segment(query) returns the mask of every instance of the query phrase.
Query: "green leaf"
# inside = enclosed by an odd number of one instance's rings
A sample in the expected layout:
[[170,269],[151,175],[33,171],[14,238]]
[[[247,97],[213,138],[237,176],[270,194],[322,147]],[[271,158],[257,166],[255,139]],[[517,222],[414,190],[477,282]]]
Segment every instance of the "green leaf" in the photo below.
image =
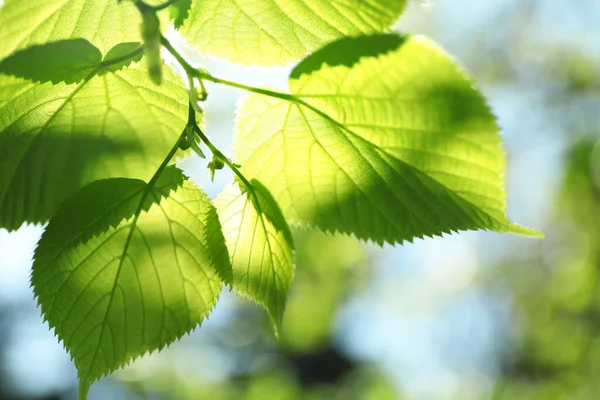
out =
[[209,315],[217,300],[223,280],[230,281],[231,267],[215,209],[206,195],[187,180],[176,167],[168,167],[153,185],[142,181],[122,178],[92,182],[64,202],[50,221],[35,251],[31,282],[45,318],[68,350],[76,365],[80,382],[80,398],[85,399],[91,383],[143,354],[162,348],[188,333]]
[[128,65],[135,59],[139,61],[142,55],[141,50],[136,57],[126,57],[140,47],[140,43],[123,43],[116,46],[107,53],[104,64],[111,65],[104,71],[100,50],[84,39],[67,39],[33,46],[13,54],[0,62],[0,73],[22,78],[41,83],[48,82],[57,83],[61,82],[70,83],[79,82],[99,71],[106,72],[114,72]]
[[[130,65],[133,62],[141,61],[143,54],[141,50],[141,43],[137,42],[128,42],[124,43],[119,43],[109,50],[103,60],[101,69],[98,73],[101,75],[110,72],[115,72]],[[133,57],[129,57],[130,54],[136,53],[137,50],[140,50],[139,54]]]
[[268,191],[259,181],[253,180],[250,188],[237,182],[225,188],[215,201],[230,256],[233,275],[233,287],[237,293],[254,301],[266,308],[273,323],[276,333],[279,332],[287,295],[293,280],[294,271],[293,258],[293,241],[289,227],[277,204]]
[[165,67],[165,80],[161,86],[154,85],[149,79],[143,62],[117,72],[105,74],[77,84],[34,84],[0,74],[0,226],[11,230],[16,229],[24,222],[46,222],[63,200],[87,183],[100,179],[117,176],[147,180],[152,175],[182,131],[186,123],[188,97],[181,78]]
[[40,44],[74,38],[86,39],[104,54],[115,45],[124,42],[134,42],[140,40],[140,27],[141,19],[140,14],[133,3],[129,1],[120,4],[115,0],[9,0],[5,0],[4,4],[0,9],[0,44],[0,60],[17,50]]
[[406,6],[406,0],[277,0],[198,0],[193,2],[189,17],[182,26],[182,33],[188,43],[204,53],[246,64],[273,65],[301,59],[308,53],[345,36],[354,36],[386,31],[392,27]]
[[182,26],[184,22],[187,18],[192,4],[192,0],[180,0],[173,4],[170,8],[170,17],[173,21],[174,26],[177,30]]
[[306,59],[292,72],[289,83],[295,101],[289,102],[256,95],[251,96],[240,106],[237,124],[236,157],[246,176],[259,179],[267,186],[289,220],[326,231],[353,234],[361,239],[393,243],[460,230],[484,229],[533,235],[538,234],[510,223],[506,216],[506,204],[504,188],[504,155],[495,119],[472,82],[440,48],[424,38],[391,35],[343,40],[328,46]]
[[[12,99],[18,95],[18,93],[28,86],[28,83],[19,78],[13,77],[0,77],[0,108],[9,103]],[[1,121],[1,115],[0,118]]]
[[98,49],[86,40],[82,39],[72,39],[33,46],[17,52],[0,62],[0,72],[5,74],[40,82],[49,82],[57,83],[63,81],[67,83],[74,83],[82,80],[90,74],[102,62],[102,55]]

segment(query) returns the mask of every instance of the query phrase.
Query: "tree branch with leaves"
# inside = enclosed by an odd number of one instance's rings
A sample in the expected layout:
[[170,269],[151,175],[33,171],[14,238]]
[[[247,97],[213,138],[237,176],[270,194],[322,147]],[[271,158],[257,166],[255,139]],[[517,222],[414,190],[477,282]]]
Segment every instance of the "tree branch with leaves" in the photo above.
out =
[[[294,274],[292,225],[354,236],[363,241],[394,244],[456,231],[484,229],[539,237],[538,233],[508,221],[504,188],[504,156],[496,120],[470,78],[440,47],[424,37],[388,32],[404,10],[405,0],[363,0],[317,1],[310,8],[303,0],[253,1],[186,0],[161,2],[86,0],[77,8],[74,0],[6,0],[0,11],[0,217],[0,227],[13,231],[25,223],[48,223],[35,252],[31,283],[45,318],[68,350],[78,369],[81,399],[86,399],[91,383],[138,357],[163,348],[198,326],[211,313],[223,284],[265,308],[278,332]],[[289,78],[289,92],[278,92],[220,78],[205,69],[192,66],[162,34],[171,17],[186,42],[204,53],[239,63],[269,66],[297,62]],[[229,86],[250,93],[238,107],[234,153],[229,158],[214,145],[202,127],[202,104],[209,97],[203,82]],[[203,145],[213,154],[207,166],[212,175],[225,166],[233,171],[236,179],[213,201],[172,163],[177,154],[204,157]],[[184,80],[162,61],[161,48],[170,53],[185,72]]]

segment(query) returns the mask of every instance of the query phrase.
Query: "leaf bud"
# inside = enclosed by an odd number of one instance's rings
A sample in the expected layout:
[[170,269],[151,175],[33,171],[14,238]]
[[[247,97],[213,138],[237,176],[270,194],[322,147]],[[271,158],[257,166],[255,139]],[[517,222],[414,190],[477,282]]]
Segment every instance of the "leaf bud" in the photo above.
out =
[[160,85],[162,81],[162,60],[160,52],[161,50],[161,42],[160,21],[155,11],[151,10],[145,10],[142,14],[141,34],[144,47],[144,54],[150,79],[156,84]]

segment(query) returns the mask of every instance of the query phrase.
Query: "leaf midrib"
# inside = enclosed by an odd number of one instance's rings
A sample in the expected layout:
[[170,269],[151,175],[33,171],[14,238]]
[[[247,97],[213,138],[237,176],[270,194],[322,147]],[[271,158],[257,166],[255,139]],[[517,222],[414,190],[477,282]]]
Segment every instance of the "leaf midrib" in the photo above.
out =
[[[328,118],[339,127],[354,137],[363,142],[368,146],[372,147],[374,151],[381,153],[401,163],[405,166],[415,171],[428,177],[444,188],[453,196],[466,203],[475,210],[481,210],[485,215],[498,224],[498,226],[502,226],[505,224],[483,209],[487,208],[475,204],[463,197],[462,194],[449,187],[427,172],[422,170],[411,164],[386,151],[385,147],[378,146],[356,133],[345,125],[328,116]],[[465,213],[465,215],[469,220],[473,221],[473,217],[463,209],[463,207],[460,203],[455,201],[455,205]],[[386,163],[390,169],[395,170],[395,168],[386,161]],[[496,211],[505,212],[501,209],[496,209]],[[452,174],[458,178],[463,178],[460,176]],[[481,168],[487,169],[486,167],[480,165]],[[481,219],[480,218],[477,214],[477,219]],[[479,195],[476,192],[472,194]],[[366,157],[363,157],[366,162]],[[381,158],[385,161],[385,158]]]
[[[289,107],[296,106],[300,109],[300,107],[305,107],[327,121],[371,148],[375,151],[379,152],[391,158],[396,160],[411,169],[428,177],[447,190],[451,195],[467,204],[475,210],[479,210],[489,218],[498,224],[499,227],[507,225],[502,221],[500,221],[481,207],[475,205],[453,189],[449,188],[434,177],[408,163],[385,151],[385,149],[378,146],[371,142],[352,130],[344,124],[330,116],[320,109],[307,102],[302,99],[303,96],[291,95],[290,100],[292,101],[288,101]],[[456,206],[462,210],[462,206],[455,201]],[[395,169],[386,162],[389,168]],[[282,130],[279,134],[285,135]],[[504,210],[498,210],[496,211],[504,212]],[[311,125],[306,122],[309,127]],[[468,220],[472,220],[471,216]],[[363,158],[362,154],[359,152]]]
[[[125,259],[139,218],[143,209],[144,202],[154,187],[154,182],[150,181],[144,189],[137,208],[132,221],[129,227],[129,231],[120,258],[113,286],[110,293],[109,302],[106,308],[105,314],[101,322],[102,327],[98,341],[93,355],[91,360],[90,365],[94,365],[107,325],[107,320],[114,298],[114,296]],[[86,371],[85,379],[80,380],[87,383],[91,382],[89,379],[91,371],[91,368]]]

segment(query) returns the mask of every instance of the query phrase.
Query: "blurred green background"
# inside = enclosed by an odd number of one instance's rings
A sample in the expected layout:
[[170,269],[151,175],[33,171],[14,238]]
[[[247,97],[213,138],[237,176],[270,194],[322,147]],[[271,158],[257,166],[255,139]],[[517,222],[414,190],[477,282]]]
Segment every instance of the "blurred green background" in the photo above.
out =
[[[382,249],[372,245],[362,245],[350,238],[338,238],[297,230],[297,275],[286,310],[280,341],[274,339],[266,313],[225,291],[213,315],[201,328],[163,352],[139,359],[124,370],[93,386],[89,399],[240,400],[400,399],[413,400],[509,400],[600,399],[600,23],[600,0],[413,0],[397,27],[402,32],[426,34],[442,44],[474,77],[498,117],[508,155],[507,186],[511,219],[544,232],[548,238],[539,240],[481,232],[471,232]],[[64,350],[41,319],[28,283],[31,255],[42,228],[30,226],[11,234],[0,230],[0,399],[76,399],[76,372]],[[224,150],[231,151],[232,117],[238,93],[228,88],[209,87],[208,132]],[[255,68],[238,68],[198,57],[187,49],[187,56],[220,76],[258,85],[284,87],[288,69],[266,71]],[[186,171],[214,197],[232,176],[222,172],[211,185],[203,160],[183,160]]]

